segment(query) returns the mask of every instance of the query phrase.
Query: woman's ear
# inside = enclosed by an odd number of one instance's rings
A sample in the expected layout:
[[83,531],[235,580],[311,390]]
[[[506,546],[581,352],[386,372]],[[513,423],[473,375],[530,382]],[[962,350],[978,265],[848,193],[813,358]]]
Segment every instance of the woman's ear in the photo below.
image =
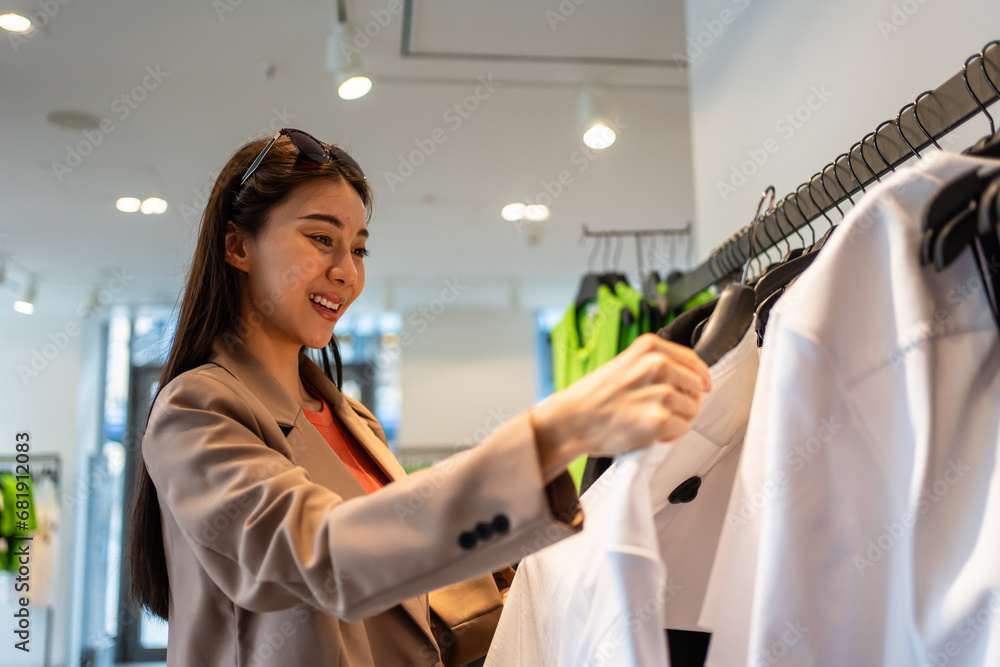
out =
[[233,222],[228,220],[226,229],[225,240],[226,262],[238,269],[246,273],[248,268],[247,243],[246,234],[237,229]]

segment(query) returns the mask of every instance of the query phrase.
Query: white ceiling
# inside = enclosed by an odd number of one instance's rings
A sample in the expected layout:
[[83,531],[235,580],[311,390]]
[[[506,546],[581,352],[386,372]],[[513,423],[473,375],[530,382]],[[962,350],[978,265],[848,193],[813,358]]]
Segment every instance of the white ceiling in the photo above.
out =
[[[28,270],[38,280],[36,311],[74,310],[93,288],[108,288],[112,268],[132,276],[114,300],[128,303],[175,302],[193,251],[203,197],[217,172],[240,143],[283,126],[298,127],[328,142],[344,144],[364,168],[376,191],[366,293],[355,309],[407,308],[441,289],[444,279],[457,276],[472,286],[461,302],[478,305],[529,304],[562,305],[588,263],[589,245],[580,243],[581,228],[682,227],[693,215],[686,72],[670,64],[684,47],[683,3],[678,0],[414,1],[408,58],[401,55],[404,19],[391,0],[347,1],[348,19],[375,36],[361,49],[360,62],[375,84],[371,94],[350,103],[339,99],[324,63],[325,42],[332,26],[329,1],[175,0],[169,2],[46,0],[56,10],[43,33],[0,47],[0,253],[14,260],[1,294],[0,313],[8,313]],[[617,143],[591,161],[582,157],[577,112],[580,86],[588,81],[604,85],[609,111],[623,123]],[[551,204],[552,218],[540,225],[541,241],[530,246],[521,230],[498,216],[503,204],[534,198],[565,169],[573,180]],[[66,161],[67,147],[89,142],[80,131],[53,127],[44,117],[55,110],[83,110],[105,118],[109,131],[75,169],[59,178],[53,163]],[[447,137],[403,183],[390,189],[385,176],[438,127]],[[165,215],[123,214],[113,208],[119,196],[162,197],[170,204]],[[449,108],[475,92],[481,77],[496,88],[459,126]],[[151,69],[163,77],[132,110],[120,99],[146,80]],[[626,270],[635,266],[635,248],[627,245],[621,258]],[[425,57],[429,53],[466,53],[463,57]]]

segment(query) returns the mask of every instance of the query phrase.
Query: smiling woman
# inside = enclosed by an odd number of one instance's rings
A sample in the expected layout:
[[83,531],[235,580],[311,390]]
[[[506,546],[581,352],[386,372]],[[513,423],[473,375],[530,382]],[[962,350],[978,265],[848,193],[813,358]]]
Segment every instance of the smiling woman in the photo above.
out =
[[[269,141],[255,141],[239,149],[219,174],[206,209],[171,348],[147,421],[132,508],[128,561],[133,599],[169,622],[167,665],[226,665],[459,666],[486,653],[513,573],[508,564],[581,530],[583,517],[566,465],[581,454],[611,455],[677,437],[687,430],[709,385],[707,368],[691,351],[650,334],[582,381],[499,426],[475,448],[408,477],[389,449],[381,426],[367,408],[340,392],[342,370],[333,327],[363,290],[372,193],[359,166],[349,155],[300,131],[283,129]],[[323,349],[323,370],[304,351],[306,347]],[[325,350],[331,349],[338,369],[335,379]]]

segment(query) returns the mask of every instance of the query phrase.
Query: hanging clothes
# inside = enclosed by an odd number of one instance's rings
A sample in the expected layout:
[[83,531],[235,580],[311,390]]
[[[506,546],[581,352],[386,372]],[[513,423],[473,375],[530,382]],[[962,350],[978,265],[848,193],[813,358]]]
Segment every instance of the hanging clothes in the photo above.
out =
[[53,592],[56,583],[60,536],[59,534],[60,512],[56,484],[51,476],[43,474],[34,487],[34,505],[37,516],[37,527],[32,536],[31,547],[31,586],[27,596],[33,606],[53,606]]
[[707,664],[727,667],[754,664],[862,665],[1000,665],[1000,532],[1000,483],[996,483],[1000,434],[1000,342],[972,255],[966,252],[943,272],[919,263],[923,207],[942,184],[988,162],[950,153],[928,153],[921,161],[882,180],[852,209],[811,266],[789,287],[771,311],[748,432],[700,623],[714,630]]
[[[620,456],[611,467],[581,498],[588,524],[582,534],[523,560],[518,568],[486,664],[507,667],[601,665],[667,665],[665,627],[700,630],[698,619],[736,468],[734,456],[744,438],[758,363],[757,335],[752,325],[738,345],[711,367],[713,389],[704,399],[703,409],[686,434],[677,440]],[[694,475],[704,480],[696,497],[688,503],[671,503],[674,490]]]
[[0,492],[3,498],[3,508],[0,514],[0,536],[20,536],[27,535],[37,528],[37,518],[32,499],[32,486],[30,478],[25,475],[15,475],[9,472],[0,472]]

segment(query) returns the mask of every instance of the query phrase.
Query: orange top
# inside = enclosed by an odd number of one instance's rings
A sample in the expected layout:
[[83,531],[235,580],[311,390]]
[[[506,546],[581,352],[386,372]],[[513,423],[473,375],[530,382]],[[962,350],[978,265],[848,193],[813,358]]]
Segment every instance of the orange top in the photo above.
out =
[[372,493],[389,483],[389,479],[372,458],[340,420],[335,418],[333,412],[324,398],[309,390],[315,396],[321,400],[323,406],[319,412],[303,409],[304,414],[324,437],[337,455],[367,492]]

